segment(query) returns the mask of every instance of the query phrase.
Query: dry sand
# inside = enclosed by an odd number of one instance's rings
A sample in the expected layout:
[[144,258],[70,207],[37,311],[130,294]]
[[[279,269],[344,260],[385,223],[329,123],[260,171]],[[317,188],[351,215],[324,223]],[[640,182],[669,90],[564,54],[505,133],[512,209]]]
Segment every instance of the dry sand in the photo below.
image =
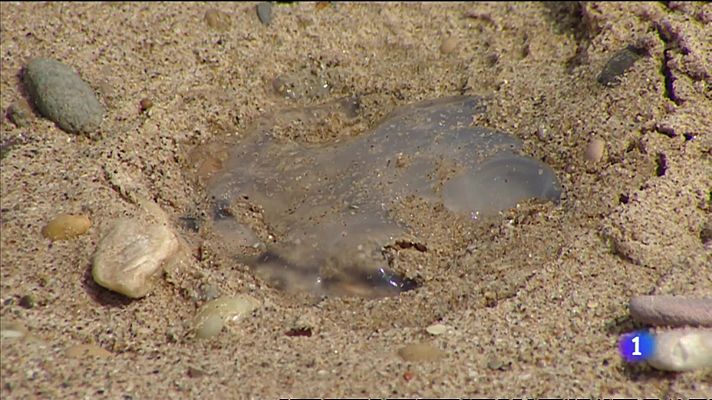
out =
[[[700,235],[710,218],[712,95],[712,6],[704,3],[589,3],[584,6],[531,3],[499,4],[299,4],[274,6],[272,24],[261,25],[253,4],[129,4],[1,3],[2,111],[24,97],[18,74],[34,56],[53,57],[73,67],[96,90],[107,110],[100,132],[90,138],[65,133],[49,121],[35,116],[25,128],[1,119],[1,309],[4,324],[22,324],[30,334],[22,339],[2,338],[2,398],[269,398],[291,396],[446,396],[707,397],[712,393],[711,372],[675,374],[625,364],[617,353],[618,335],[638,327],[627,315],[629,296],[641,294],[712,295],[711,259]],[[429,251],[400,250],[399,269],[423,282],[423,288],[388,299],[330,298],[317,302],[273,290],[240,265],[225,259],[211,242],[209,223],[196,234],[181,227],[180,218],[205,212],[205,196],[187,168],[186,155],[192,145],[243,133],[262,112],[362,95],[364,130],[400,104],[465,93],[489,98],[488,113],[476,123],[520,136],[528,153],[548,162],[563,180],[564,196],[560,205],[526,206],[491,221],[449,229],[434,212],[409,213]],[[132,302],[98,287],[90,278],[91,257],[102,233],[113,219],[139,213],[116,186],[116,177],[129,177],[131,190],[157,202],[194,253],[159,279],[151,296]],[[214,339],[197,341],[189,334],[189,321],[205,297],[206,284],[224,294],[250,293],[264,304],[253,316],[230,326]],[[94,225],[78,239],[51,243],[40,234],[45,222],[61,212],[89,214]],[[604,87],[595,80],[612,54],[630,44],[643,45],[649,54],[636,62],[616,87]],[[331,92],[292,100],[276,94],[271,81],[281,74],[325,77]],[[404,362],[397,350],[412,342],[432,342],[445,356],[433,361]],[[203,15],[213,6],[229,15],[230,26],[222,31],[208,27]],[[593,139],[603,139],[606,148],[599,162],[585,161],[586,145]],[[68,348],[90,343],[109,351],[72,358]],[[284,333],[301,324],[311,326],[312,336],[289,336]],[[435,337],[424,330],[438,321],[451,329]],[[142,114],[139,103],[148,97],[154,107]]]

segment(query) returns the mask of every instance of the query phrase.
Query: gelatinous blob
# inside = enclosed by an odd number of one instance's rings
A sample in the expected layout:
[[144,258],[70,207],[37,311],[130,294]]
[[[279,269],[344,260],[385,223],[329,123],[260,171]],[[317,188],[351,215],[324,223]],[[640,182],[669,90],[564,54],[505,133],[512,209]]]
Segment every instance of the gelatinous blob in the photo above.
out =
[[229,210],[237,204],[245,203],[260,209],[263,220],[276,242],[267,245],[264,253],[250,261],[259,275],[285,289],[305,289],[320,293],[352,294],[369,296],[392,294],[415,287],[415,283],[392,272],[383,253],[383,246],[393,243],[409,229],[388,211],[411,195],[435,203],[441,203],[454,212],[487,215],[509,208],[529,198],[558,201],[561,191],[558,181],[550,167],[532,158],[518,154],[522,144],[512,136],[485,128],[470,126],[474,114],[485,112],[476,97],[459,96],[413,104],[397,109],[372,130],[353,138],[343,139],[327,144],[304,144],[272,134],[284,124],[308,127],[330,113],[340,113],[347,119],[353,111],[353,102],[343,101],[306,109],[282,111],[262,119],[253,132],[231,145],[229,154],[211,174],[206,189],[215,200],[214,229],[229,247],[249,246],[257,242],[257,237],[246,224],[237,221]]

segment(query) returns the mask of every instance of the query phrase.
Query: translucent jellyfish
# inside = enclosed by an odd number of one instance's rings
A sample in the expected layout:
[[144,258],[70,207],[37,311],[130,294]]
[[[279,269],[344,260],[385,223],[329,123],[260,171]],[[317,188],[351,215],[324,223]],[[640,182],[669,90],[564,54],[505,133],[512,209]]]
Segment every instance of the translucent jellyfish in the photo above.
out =
[[263,118],[253,130],[228,147],[224,159],[207,181],[207,191],[215,201],[214,230],[228,248],[236,249],[259,242],[256,235],[245,222],[238,221],[230,210],[238,202],[247,203],[260,210],[261,216],[275,241],[264,246],[262,254],[246,260],[260,276],[287,290],[308,290],[318,294],[355,294],[367,296],[387,295],[416,287],[414,281],[394,274],[381,250],[407,233],[410,228],[392,216],[392,207],[410,196],[417,196],[429,202],[440,203],[453,212],[484,216],[499,212],[531,198],[557,202],[562,191],[552,168],[535,159],[521,154],[521,142],[511,135],[471,125],[474,114],[485,112],[477,97],[459,96],[410,104],[395,110],[371,130],[354,137],[325,144],[306,144],[273,135],[273,128],[279,124],[297,122],[307,127],[325,113],[340,112],[346,115],[353,111],[353,102],[342,101],[321,106],[275,113]]

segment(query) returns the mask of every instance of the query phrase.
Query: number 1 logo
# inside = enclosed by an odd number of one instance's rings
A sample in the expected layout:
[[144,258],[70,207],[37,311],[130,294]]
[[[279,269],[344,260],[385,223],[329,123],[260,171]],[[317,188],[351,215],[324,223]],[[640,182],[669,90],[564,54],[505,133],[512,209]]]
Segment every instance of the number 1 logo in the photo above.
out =
[[619,351],[622,357],[628,362],[637,362],[644,361],[653,356],[655,349],[655,339],[653,335],[646,331],[637,331],[631,333],[622,335],[619,341]]

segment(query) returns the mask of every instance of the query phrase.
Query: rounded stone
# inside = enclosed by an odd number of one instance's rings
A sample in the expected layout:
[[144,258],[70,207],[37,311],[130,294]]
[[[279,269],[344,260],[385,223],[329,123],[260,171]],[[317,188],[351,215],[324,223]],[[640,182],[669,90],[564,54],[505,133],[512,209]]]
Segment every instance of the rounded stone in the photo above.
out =
[[55,122],[62,130],[72,133],[90,134],[98,129],[104,116],[104,110],[91,87],[70,67],[54,59],[38,58],[29,62],[24,71],[23,82],[32,101],[41,115]]
[[429,326],[425,330],[430,334],[434,336],[440,335],[446,333],[450,328],[449,326],[442,324],[437,323]]
[[269,2],[263,2],[256,5],[256,10],[258,17],[260,21],[263,25],[269,25],[272,20],[272,4]]
[[43,227],[42,232],[43,236],[52,240],[65,240],[74,238],[83,234],[91,227],[91,221],[87,216],[83,215],[59,214],[51,220],[48,224]]
[[682,372],[680,371],[690,371],[699,369],[712,368],[712,329],[679,329],[676,330],[657,332],[655,336],[655,351],[652,357],[647,360],[650,365],[655,368],[660,370]]
[[117,220],[98,244],[94,255],[92,272],[93,278],[98,284],[106,288],[132,298],[139,298],[148,294],[152,288],[152,278],[162,270],[162,264],[179,250],[179,243],[174,233],[168,228],[159,224],[146,225],[134,220]]
[[628,308],[632,318],[639,322],[656,326],[668,326],[672,327],[685,326],[705,326],[712,327],[712,298],[693,298],[682,296],[660,295],[643,295],[632,297]]
[[586,148],[585,154],[585,158],[587,161],[595,163],[601,160],[603,156],[605,148],[605,141],[599,138],[593,138],[588,144]]

